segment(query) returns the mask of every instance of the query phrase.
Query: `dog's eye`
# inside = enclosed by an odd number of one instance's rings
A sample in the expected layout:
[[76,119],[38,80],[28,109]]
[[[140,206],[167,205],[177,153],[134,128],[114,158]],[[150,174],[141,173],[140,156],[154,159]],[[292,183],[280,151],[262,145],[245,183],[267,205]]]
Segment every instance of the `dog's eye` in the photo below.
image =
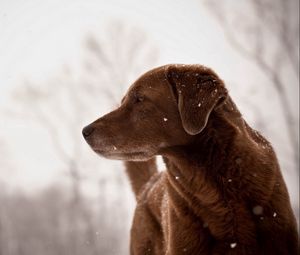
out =
[[137,103],[142,102],[143,102],[145,98],[143,97],[145,96],[137,95],[136,97],[136,101]]

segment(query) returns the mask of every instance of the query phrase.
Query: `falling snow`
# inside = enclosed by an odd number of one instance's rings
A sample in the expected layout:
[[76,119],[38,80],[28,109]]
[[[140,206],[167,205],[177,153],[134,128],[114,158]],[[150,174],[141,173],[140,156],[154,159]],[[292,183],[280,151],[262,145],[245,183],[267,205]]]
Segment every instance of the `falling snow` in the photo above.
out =
[[237,243],[231,243],[230,246],[231,248],[235,248],[237,245]]

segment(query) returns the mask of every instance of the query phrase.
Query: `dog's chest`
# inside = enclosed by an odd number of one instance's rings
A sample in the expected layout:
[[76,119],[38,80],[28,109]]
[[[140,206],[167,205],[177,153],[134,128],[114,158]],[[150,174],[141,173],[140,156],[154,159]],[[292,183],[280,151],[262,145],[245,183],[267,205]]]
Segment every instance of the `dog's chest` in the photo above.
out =
[[199,218],[195,219],[193,215],[180,215],[174,206],[171,205],[168,200],[164,200],[166,204],[163,204],[162,223],[163,230],[166,247],[166,251],[173,255],[186,254],[207,254],[210,248],[212,240],[211,236],[209,232],[208,225]]

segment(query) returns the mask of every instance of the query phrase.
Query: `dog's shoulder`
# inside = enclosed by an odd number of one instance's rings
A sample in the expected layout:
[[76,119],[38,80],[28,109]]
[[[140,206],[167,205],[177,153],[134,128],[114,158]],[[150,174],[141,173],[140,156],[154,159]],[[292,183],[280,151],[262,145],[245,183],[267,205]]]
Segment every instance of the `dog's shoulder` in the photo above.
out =
[[152,215],[159,220],[161,217],[161,208],[162,202],[166,189],[165,180],[166,182],[166,173],[167,172],[164,171],[154,174],[144,186],[141,191],[137,198],[137,202],[138,206],[146,207],[146,209],[151,211]]
[[164,182],[166,173],[164,172],[157,172],[159,173],[155,173],[143,187],[140,192],[137,199],[138,202],[147,201],[150,197],[155,196],[157,196],[163,191],[164,187]]

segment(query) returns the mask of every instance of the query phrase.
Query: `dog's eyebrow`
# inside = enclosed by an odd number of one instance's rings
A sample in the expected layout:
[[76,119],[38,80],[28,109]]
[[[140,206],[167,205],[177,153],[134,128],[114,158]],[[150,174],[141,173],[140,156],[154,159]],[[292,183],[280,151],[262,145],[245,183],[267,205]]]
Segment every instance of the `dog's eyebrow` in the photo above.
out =
[[130,91],[122,98],[121,103],[121,104],[125,101],[126,97],[127,97],[130,96],[128,97],[132,96],[136,97],[136,96],[138,93],[136,89],[134,89]]
[[140,90],[136,88],[129,92],[129,95],[135,97],[135,98],[141,95],[142,94]]

